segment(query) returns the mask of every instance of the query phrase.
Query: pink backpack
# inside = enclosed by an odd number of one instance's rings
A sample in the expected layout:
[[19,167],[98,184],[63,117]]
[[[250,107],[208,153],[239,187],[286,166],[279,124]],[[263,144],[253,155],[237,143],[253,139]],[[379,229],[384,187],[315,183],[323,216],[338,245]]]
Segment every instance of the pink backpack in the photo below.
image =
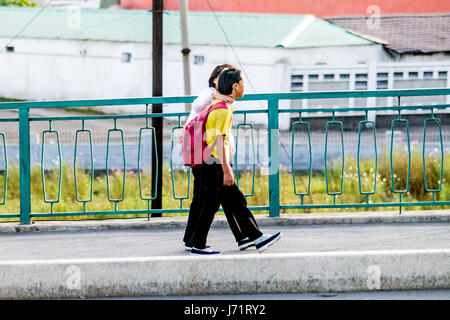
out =
[[228,108],[226,104],[221,101],[215,104],[214,104],[207,110],[198,115],[183,127],[182,140],[182,154],[184,165],[192,168],[201,167],[210,156],[215,146],[215,144],[208,148],[205,133],[206,131],[205,126],[209,113],[216,109],[223,108]]

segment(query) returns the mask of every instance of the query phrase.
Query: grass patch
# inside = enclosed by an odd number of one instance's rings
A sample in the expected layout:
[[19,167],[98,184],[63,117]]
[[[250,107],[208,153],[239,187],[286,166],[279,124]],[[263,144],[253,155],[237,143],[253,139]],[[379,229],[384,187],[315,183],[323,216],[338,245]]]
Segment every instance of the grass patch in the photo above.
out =
[[[122,180],[125,173],[125,189],[124,200],[118,204],[118,210],[147,210],[147,201],[140,200],[138,174],[131,171],[124,172],[117,170],[110,173],[110,197],[116,199],[122,197]],[[412,155],[409,188],[409,192],[403,196],[403,202],[432,201],[432,194],[425,191],[421,152],[415,151]],[[75,189],[73,168],[63,164],[60,202],[54,204],[54,212],[71,212],[82,211],[82,204],[75,201]],[[345,163],[343,194],[336,197],[336,203],[364,203],[367,197],[359,193],[357,162],[348,157]],[[388,157],[379,159],[378,164],[376,193],[369,198],[372,203],[381,202],[398,202],[398,196],[392,192],[391,183],[390,161]],[[99,174],[94,177],[92,202],[86,204],[86,211],[107,211],[114,210],[114,203],[109,201],[105,174]],[[0,213],[19,213],[19,180],[19,169],[15,167],[8,169],[8,179],[6,204],[0,207]],[[326,194],[325,173],[312,173],[310,195],[304,196],[304,204],[333,204],[333,197]],[[50,213],[50,205],[44,203],[40,168],[36,166],[31,169],[31,199],[32,213]],[[300,196],[294,195],[292,173],[287,170],[280,170],[280,200],[282,205],[300,205]],[[259,206],[268,205],[268,176],[257,171],[255,175],[254,194],[247,198],[248,206]],[[163,187],[162,194],[163,208],[180,208],[180,201],[173,198],[172,183],[169,164],[163,163]],[[401,154],[394,158],[395,168],[394,181],[397,189],[403,188],[406,183],[407,155]],[[281,210],[281,213],[306,213],[397,210],[391,207],[383,208],[370,207],[369,208],[321,209],[303,209]],[[367,192],[373,188],[374,172],[373,161],[360,161],[362,190]],[[81,201],[90,197],[90,173],[79,169],[77,173],[78,197]],[[440,162],[435,159],[427,162],[427,178],[429,189],[439,188],[440,172]],[[450,199],[450,190],[444,182],[450,178],[450,155],[446,154],[444,158],[443,188],[436,196],[435,201],[445,201]],[[46,175],[46,192],[48,200],[57,198],[59,175],[48,171]],[[187,171],[177,171],[174,178],[175,191],[178,197],[187,195]],[[240,172],[239,187],[245,194],[250,193],[252,188],[252,175],[250,171]],[[306,191],[308,183],[308,174],[296,172],[295,177],[298,192]],[[105,219],[113,215],[95,215],[91,216],[54,217],[59,220],[96,219]],[[341,175],[339,164],[334,164],[328,174],[329,181],[340,181]],[[143,195],[149,196],[151,191],[149,174],[141,174]],[[425,207],[418,206],[403,208],[407,210],[444,209],[444,206],[431,206]],[[192,197],[193,178],[191,176],[190,193],[189,199],[183,201],[183,208],[189,208]],[[134,214],[118,215],[113,217],[143,217],[147,214]],[[4,174],[0,177],[0,200],[3,196]],[[163,216],[182,216],[188,213],[164,213]],[[255,214],[268,212],[255,210]]]
[[72,112],[89,115],[104,115],[105,113],[99,110],[96,110],[91,107],[66,107],[62,110],[69,112]]
[[18,102],[27,101],[25,100],[15,99],[9,98],[0,97],[0,102]]

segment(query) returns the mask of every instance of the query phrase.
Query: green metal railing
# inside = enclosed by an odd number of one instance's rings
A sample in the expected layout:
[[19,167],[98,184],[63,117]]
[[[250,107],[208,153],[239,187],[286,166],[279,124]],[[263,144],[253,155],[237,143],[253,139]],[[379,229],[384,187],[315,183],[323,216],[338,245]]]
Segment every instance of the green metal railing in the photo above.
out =
[[[255,160],[255,150],[253,125],[247,122],[247,114],[262,114],[267,116],[269,170],[268,175],[269,192],[268,197],[268,205],[252,206],[250,210],[268,210],[271,217],[278,217],[281,209],[357,208],[378,207],[389,207],[449,205],[450,201],[435,201],[435,194],[442,190],[443,160],[443,149],[441,125],[440,119],[435,117],[434,111],[449,108],[448,104],[436,105],[401,106],[400,98],[411,96],[425,96],[450,95],[450,88],[437,89],[392,90],[372,91],[309,92],[291,93],[257,94],[245,95],[240,101],[267,101],[267,109],[249,110],[237,110],[234,114],[242,114],[245,120],[237,125],[237,139],[241,129],[246,128],[250,130],[252,153]],[[12,109],[18,110],[19,118],[0,119],[0,122],[18,122],[19,128],[20,212],[0,215],[0,218],[20,218],[20,224],[29,224],[33,217],[48,217],[108,214],[140,214],[188,212],[182,205],[183,200],[189,199],[190,176],[188,171],[188,189],[186,195],[176,195],[172,157],[170,162],[173,198],[180,201],[180,208],[150,209],[150,203],[161,190],[154,190],[150,196],[144,195],[141,184],[140,162],[142,137],[145,130],[153,135],[153,145],[157,145],[155,129],[149,125],[149,119],[156,117],[174,117],[178,119],[178,123],[172,130],[171,153],[174,149],[174,133],[182,128],[181,118],[188,116],[186,112],[148,114],[148,104],[178,104],[191,103],[196,97],[153,97],[135,99],[89,100],[38,102],[16,102],[0,103],[0,110]],[[90,130],[85,129],[85,122],[102,119],[114,119],[114,127],[108,130],[106,153],[106,168],[108,172],[110,143],[111,134],[120,135],[123,165],[122,196],[118,198],[112,198],[107,173],[107,199],[114,204],[114,211],[86,211],[86,203],[92,201],[94,171],[92,135]],[[377,161],[375,123],[367,118],[368,111],[398,111],[398,119],[393,120],[391,126],[391,143],[390,156],[392,187],[392,192],[399,195],[399,202],[371,203],[368,198],[376,193]],[[411,161],[408,120],[402,118],[402,111],[419,109],[428,110],[432,116],[424,120],[423,162],[425,190],[433,195],[432,201],[410,202],[402,201],[402,195],[408,192]],[[59,202],[61,194],[61,152],[58,131],[52,129],[52,122],[69,120],[81,120],[81,129],[75,130],[74,159],[75,201],[84,205],[81,212],[54,212],[53,205]],[[365,112],[365,119],[359,123],[357,156],[359,193],[367,198],[363,203],[336,203],[336,198],[343,193],[344,171],[344,158],[345,154],[342,122],[335,119],[336,112]],[[311,134],[309,122],[302,120],[302,114],[317,113],[318,111],[329,114],[333,119],[325,124],[325,154],[324,158],[325,168],[326,192],[333,197],[333,204],[304,204],[303,197],[311,194]],[[146,119],[146,126],[139,129],[138,164],[139,192],[140,200],[148,202],[147,209],[139,210],[118,210],[118,204],[124,200],[125,191],[125,166],[124,131],[116,126],[117,119],[142,119]],[[292,125],[291,164],[295,195],[300,196],[299,203],[295,205],[284,205],[280,203],[279,140],[279,116],[286,113],[299,113],[299,120]],[[42,131],[42,148],[41,169],[43,189],[43,201],[50,204],[50,213],[35,213],[31,211],[30,178],[31,165],[30,160],[30,126],[31,122],[49,122],[49,129]],[[366,98],[370,97],[397,97],[399,104],[394,107],[356,107],[279,109],[279,100]],[[63,108],[120,106],[139,105],[146,106],[146,114],[120,115],[89,115],[54,117],[30,117],[30,110],[37,108]],[[436,189],[430,189],[427,183],[425,149],[427,124],[436,123],[439,132],[441,156],[440,186]],[[393,142],[394,130],[399,124],[406,127],[408,154],[408,171],[405,189],[397,189],[393,177]],[[363,191],[361,187],[360,155],[362,128],[373,128],[373,137],[375,152],[375,182],[372,190]],[[292,155],[296,152],[294,135],[296,128],[306,127],[309,150],[305,155],[309,160],[308,176],[309,181],[305,192],[299,192],[295,183],[295,173]],[[342,160],[342,169],[339,191],[330,191],[327,173],[328,134],[330,126],[337,126],[340,137]],[[58,168],[59,172],[59,190],[55,199],[49,199],[46,194],[45,185],[45,140],[48,135],[55,135],[59,156]],[[89,197],[85,199],[79,199],[76,169],[78,138],[80,134],[87,134],[89,141],[91,179]],[[0,206],[7,202],[6,187],[8,172],[5,134],[0,132],[3,148],[5,163],[4,175],[5,179],[3,199]],[[252,165],[252,191],[244,196],[248,197],[254,196],[255,166]],[[239,184],[238,166],[236,166],[236,180]],[[236,144],[236,155],[239,147],[238,138]],[[156,152],[156,148],[152,148],[152,152]],[[161,170],[161,164],[157,164]]]
[[[153,190],[153,195],[149,196],[145,196],[142,187],[142,177],[141,162],[140,158],[141,154],[142,139],[144,131],[149,131],[152,133],[153,141],[153,145],[156,145],[156,133],[155,128],[149,126],[149,120],[146,116],[146,127],[140,128],[139,132],[138,153],[138,157],[137,159],[138,163],[137,168],[138,166],[138,177],[139,193],[141,200],[147,201],[147,210],[150,211],[150,201],[156,199],[157,195],[157,185],[155,182],[155,190]],[[155,159],[157,159],[157,148],[152,148],[154,155]],[[156,175],[155,180],[157,176],[158,164],[156,161]],[[146,105],[146,115],[148,115],[148,105]]]
[[[303,205],[304,200],[304,196],[310,194],[311,187],[312,171],[312,158],[311,139],[311,135],[310,126],[309,122],[302,121],[301,113],[299,113],[299,120],[292,125],[291,155],[295,154],[295,131],[296,127],[300,127],[305,126],[307,134],[309,166],[308,169],[308,183],[307,187],[306,192],[298,192],[295,177],[295,170],[293,170],[293,182],[294,194],[301,197],[301,204]],[[291,156],[291,168],[294,168],[294,157]]]
[[[94,170],[93,148],[92,139],[92,134],[91,130],[85,128],[84,126],[85,120],[82,120],[82,125],[81,129],[76,130],[75,134],[74,153],[74,165],[73,163],[74,170],[74,174],[75,196],[75,200],[82,203],[83,207],[83,212],[86,212],[86,203],[92,202],[93,194]],[[90,186],[89,199],[83,200],[78,197],[77,171],[77,151],[79,134],[87,133],[89,138],[90,164],[90,175],[91,177],[90,182]]]

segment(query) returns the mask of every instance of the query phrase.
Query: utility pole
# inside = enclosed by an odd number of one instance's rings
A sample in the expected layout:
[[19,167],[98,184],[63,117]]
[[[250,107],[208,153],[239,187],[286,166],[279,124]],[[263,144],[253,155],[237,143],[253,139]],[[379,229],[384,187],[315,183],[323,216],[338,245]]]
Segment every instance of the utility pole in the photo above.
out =
[[[153,97],[162,96],[163,80],[162,82],[163,70],[163,0],[153,0],[152,11],[153,28],[152,47],[152,75]],[[156,139],[156,146],[152,146],[157,149],[157,159],[154,154],[156,153],[152,152],[152,194],[157,190],[157,195],[155,200],[152,200],[152,209],[162,209],[162,160],[163,126],[162,117],[152,117],[152,125],[155,129]],[[162,113],[162,104],[152,104],[152,114]],[[161,217],[162,213],[153,213],[151,217]],[[155,183],[155,178],[157,175],[157,183]]]
[[[191,95],[190,70],[190,55],[191,50],[189,48],[189,42],[188,19],[188,13],[187,15],[188,7],[188,0],[179,0],[180,21],[182,41],[182,49],[181,51],[183,55],[183,62],[184,84],[184,94],[187,96]],[[189,112],[191,108],[191,104],[187,103],[185,105],[185,111]]]

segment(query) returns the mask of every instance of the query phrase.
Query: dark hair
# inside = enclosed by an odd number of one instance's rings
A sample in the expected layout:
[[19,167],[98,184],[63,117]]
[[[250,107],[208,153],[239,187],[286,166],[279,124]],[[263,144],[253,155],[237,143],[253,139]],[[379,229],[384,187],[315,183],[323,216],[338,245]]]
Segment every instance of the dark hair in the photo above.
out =
[[219,93],[226,95],[228,95],[232,93],[234,83],[238,83],[242,79],[241,74],[241,70],[240,70],[236,68],[229,68],[231,69],[224,70],[220,76],[218,80],[218,89]]
[[224,68],[234,68],[234,66],[229,64],[224,64],[216,66],[212,72],[208,81],[209,85],[209,87],[215,88],[216,87],[214,81],[217,77],[219,77],[222,72]]

